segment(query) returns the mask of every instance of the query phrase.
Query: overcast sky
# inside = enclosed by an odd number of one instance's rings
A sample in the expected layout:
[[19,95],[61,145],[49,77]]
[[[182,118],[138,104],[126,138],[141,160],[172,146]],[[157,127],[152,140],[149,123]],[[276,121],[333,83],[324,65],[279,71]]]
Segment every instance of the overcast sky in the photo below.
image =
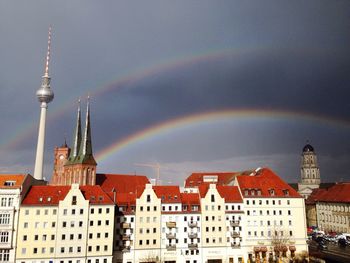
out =
[[[47,28],[52,25],[52,52],[50,68],[51,87],[56,96],[48,107],[45,154],[45,177],[51,178],[54,146],[62,145],[66,136],[68,144],[72,142],[77,102],[81,96],[83,109],[87,95],[91,94],[91,113],[93,145],[98,164],[98,172],[139,174],[155,177],[155,169],[134,165],[140,163],[161,164],[161,177],[164,183],[182,183],[186,176],[195,171],[237,171],[264,166],[270,167],[286,181],[297,182],[300,177],[300,154],[307,140],[313,145],[318,155],[322,181],[350,181],[349,163],[350,157],[350,11],[350,1],[196,1],[103,1],[0,1],[0,173],[33,173],[40,108],[35,93],[40,86],[47,46]],[[107,156],[103,155],[104,149],[146,129],[188,116],[224,111],[232,114],[217,114],[215,118],[192,118],[194,121],[178,122],[148,136],[140,136]],[[250,114],[234,114],[248,109]]]

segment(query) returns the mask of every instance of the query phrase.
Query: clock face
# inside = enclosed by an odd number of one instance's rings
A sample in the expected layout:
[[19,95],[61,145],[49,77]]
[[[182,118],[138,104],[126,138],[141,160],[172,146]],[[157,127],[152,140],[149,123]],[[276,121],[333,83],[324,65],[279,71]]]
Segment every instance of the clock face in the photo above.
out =
[[63,154],[62,156],[61,154],[59,157],[60,160],[63,160],[64,158]]

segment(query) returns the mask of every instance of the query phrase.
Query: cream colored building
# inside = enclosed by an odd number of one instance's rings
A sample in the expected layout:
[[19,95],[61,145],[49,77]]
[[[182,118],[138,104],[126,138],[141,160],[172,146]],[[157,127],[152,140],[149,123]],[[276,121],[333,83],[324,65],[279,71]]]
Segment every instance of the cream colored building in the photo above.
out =
[[74,183],[71,187],[67,186],[33,186],[29,191],[22,203],[20,211],[19,219],[17,241],[18,239],[16,262],[38,262],[81,263],[85,262],[90,263],[107,263],[112,262],[113,248],[114,204],[105,192],[98,186],[80,186]]
[[35,180],[31,175],[17,174],[1,174],[0,177],[0,262],[14,262],[17,242],[17,232],[19,209],[22,198],[25,195],[32,184],[43,184],[46,182]]

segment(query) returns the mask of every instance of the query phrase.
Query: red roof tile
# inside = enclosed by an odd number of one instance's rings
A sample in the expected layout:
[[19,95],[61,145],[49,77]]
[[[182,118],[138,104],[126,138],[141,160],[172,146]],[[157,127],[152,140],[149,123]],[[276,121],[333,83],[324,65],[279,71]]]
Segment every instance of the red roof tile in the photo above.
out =
[[153,189],[156,194],[158,198],[160,198],[162,203],[180,203],[181,201],[180,191],[179,186],[153,186]]
[[181,193],[181,200],[182,204],[186,204],[190,205],[195,204],[199,205],[200,204],[200,200],[199,195],[198,193]]
[[331,202],[350,203],[350,182],[346,182],[342,183],[338,183],[327,189],[322,189],[326,191],[317,191],[313,197],[314,201],[327,202]]
[[217,189],[221,197],[224,198],[226,203],[230,203],[243,202],[243,200],[239,190],[237,186],[225,186],[217,185]]
[[148,178],[146,176],[136,175],[131,175],[111,174],[97,174],[96,177],[96,184],[101,186],[104,191],[107,192],[112,192],[113,188],[117,193],[135,193],[137,188],[141,186],[143,186],[149,182]]
[[[262,197],[289,197],[301,198],[301,196],[289,185],[285,182],[278,176],[274,172],[267,168],[261,168],[256,172],[249,175],[238,175],[237,180],[240,188],[243,195],[247,197],[257,198]],[[254,196],[251,194],[251,190],[260,190],[262,195],[258,196],[256,192]],[[274,189],[274,195],[272,196],[268,191]],[[248,190],[250,192],[249,195],[245,195],[245,190]],[[285,193],[288,192],[288,194]]]
[[[71,186],[60,186],[46,185],[44,186],[32,186],[23,200],[21,205],[58,205],[59,201],[63,200],[66,196],[71,188]],[[101,188],[101,187],[96,185],[94,186],[80,186],[79,188],[84,196],[85,199],[90,201],[90,204],[113,204],[113,202],[108,196]]]
[[215,183],[221,185],[229,184],[235,177],[237,173],[233,172],[204,172],[200,173],[192,173],[185,181],[185,187],[195,187],[204,184],[208,184],[211,182],[204,182],[204,177],[207,176],[217,176],[217,180],[219,180]]
[[[22,185],[27,175],[25,174],[0,174],[0,188],[20,188]],[[11,185],[6,185],[6,182],[9,182],[7,181],[11,181],[15,184]]]

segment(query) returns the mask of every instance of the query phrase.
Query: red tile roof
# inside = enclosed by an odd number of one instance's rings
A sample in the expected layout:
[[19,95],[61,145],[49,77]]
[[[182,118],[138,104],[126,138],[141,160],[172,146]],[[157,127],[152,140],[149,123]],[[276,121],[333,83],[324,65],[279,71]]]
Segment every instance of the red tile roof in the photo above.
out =
[[[272,197],[277,198],[275,197],[301,198],[301,196],[289,185],[285,182],[278,176],[274,172],[267,168],[262,168],[257,171],[249,175],[238,175],[237,180],[242,193],[246,197],[255,198],[264,197]],[[261,195],[257,195],[256,189],[261,191]],[[270,194],[269,190],[274,190],[274,195]],[[248,190],[249,195],[245,195],[245,190]],[[253,189],[255,195],[251,195]]]
[[327,202],[348,203],[350,203],[350,182],[346,182],[342,183],[338,183],[327,189],[321,189],[325,191],[317,191],[312,197],[314,201]]
[[200,205],[200,198],[198,193],[181,193],[181,201],[183,205]]
[[217,185],[217,189],[221,197],[224,198],[226,203],[230,203],[243,202],[243,200],[239,190],[237,186],[225,186]]
[[[60,186],[47,185],[43,186],[32,186],[23,200],[21,205],[35,205],[33,206],[40,205],[38,206],[45,205],[58,205],[59,201],[63,200],[66,196],[71,188],[71,186]],[[96,186],[80,186],[79,188],[84,196],[85,199],[90,201],[90,204],[113,204],[113,202],[103,190],[102,190],[100,186],[94,185]]]
[[146,176],[137,175],[133,175],[111,174],[97,174],[96,177],[96,184],[101,186],[104,191],[107,192],[112,192],[113,188],[117,193],[135,193],[137,188],[141,186],[144,187],[145,183],[146,184],[150,182]]
[[317,188],[316,189],[315,188],[306,200],[305,199],[305,204],[310,205],[315,204],[318,199],[322,198],[322,197],[326,192],[327,194],[327,189],[323,189]]
[[162,203],[180,203],[181,201],[180,191],[179,186],[153,186],[153,189],[156,194],[158,198],[160,198]]
[[218,180],[216,184],[223,185],[229,184],[235,177],[238,174],[235,172],[200,172],[198,173],[192,173],[185,181],[185,187],[195,187],[204,184],[208,184],[211,182],[204,182],[204,177],[207,176],[217,176]]
[[[14,188],[20,188],[22,185],[27,175],[25,174],[0,174],[0,188],[5,188],[9,189]],[[15,184],[11,185],[6,185],[6,181],[7,183],[9,181],[11,181]]]

